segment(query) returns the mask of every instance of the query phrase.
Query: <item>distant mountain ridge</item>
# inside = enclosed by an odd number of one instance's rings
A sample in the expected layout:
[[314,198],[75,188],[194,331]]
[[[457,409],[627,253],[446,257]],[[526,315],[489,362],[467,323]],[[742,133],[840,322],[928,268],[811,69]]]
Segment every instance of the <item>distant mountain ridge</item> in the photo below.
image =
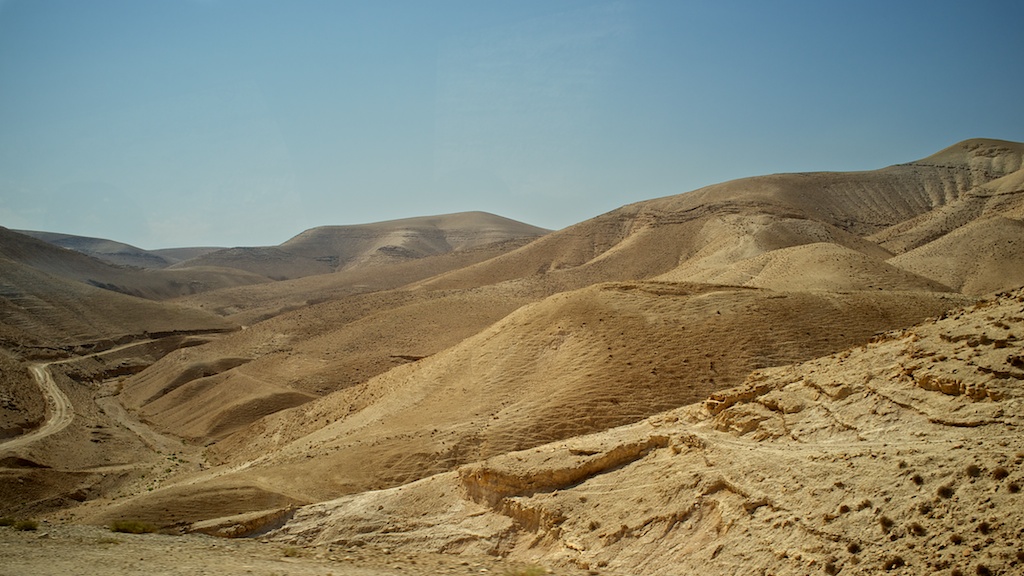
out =
[[517,239],[541,237],[551,231],[484,212],[464,212],[452,214],[401,219],[366,224],[316,227],[305,231],[275,247],[235,248],[211,252],[175,265],[178,269],[200,265],[237,268],[280,280],[333,272],[359,265],[401,262],[422,257],[476,248],[484,245]]
[[544,236],[549,230],[480,211],[400,219],[364,224],[314,227],[277,246],[220,248],[181,248],[146,250],[117,241],[52,232],[34,231],[14,231],[115,265],[149,269],[166,269],[226,268],[241,270],[273,280],[281,280],[334,272],[349,266],[400,262],[422,257],[477,248],[489,244]]

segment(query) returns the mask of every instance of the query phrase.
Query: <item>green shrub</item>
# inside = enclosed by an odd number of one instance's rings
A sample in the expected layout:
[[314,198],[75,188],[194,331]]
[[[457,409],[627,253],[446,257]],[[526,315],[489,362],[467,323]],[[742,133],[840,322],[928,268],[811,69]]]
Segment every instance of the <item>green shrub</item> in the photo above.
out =
[[120,520],[113,522],[110,526],[111,532],[136,534],[153,533],[157,532],[157,527],[147,522],[131,520]]
[[13,525],[14,529],[22,531],[33,531],[38,529],[39,523],[34,520],[18,520]]

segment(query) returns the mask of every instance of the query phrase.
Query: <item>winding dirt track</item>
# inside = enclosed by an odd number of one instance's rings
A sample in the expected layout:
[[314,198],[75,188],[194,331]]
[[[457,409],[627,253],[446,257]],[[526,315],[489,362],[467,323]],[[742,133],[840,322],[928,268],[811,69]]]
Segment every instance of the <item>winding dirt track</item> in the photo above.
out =
[[74,411],[71,403],[67,396],[56,384],[49,370],[49,363],[31,365],[30,370],[42,391],[47,403],[47,413],[45,422],[37,429],[29,433],[0,443],[0,449],[5,450],[17,449],[61,431],[71,423],[74,417]]

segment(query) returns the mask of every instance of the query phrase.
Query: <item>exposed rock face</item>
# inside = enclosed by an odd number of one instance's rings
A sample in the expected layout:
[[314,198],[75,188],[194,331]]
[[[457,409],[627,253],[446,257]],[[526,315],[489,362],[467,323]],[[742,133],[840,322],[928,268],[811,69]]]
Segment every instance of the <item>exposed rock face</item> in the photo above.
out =
[[1017,543],[1024,532],[1024,438],[1016,431],[1024,422],[1024,363],[1020,358],[1024,329],[1024,289],[919,326],[886,334],[868,345],[797,365],[765,370],[752,375],[743,386],[715,394],[707,402],[658,415],[631,426],[501,456],[398,488],[361,494],[300,509],[273,538],[296,543],[372,543],[423,550],[479,550],[552,565],[566,564],[616,573],[645,574],[712,573],[748,574],[869,573],[900,569],[907,573],[1014,573],[1024,567]]

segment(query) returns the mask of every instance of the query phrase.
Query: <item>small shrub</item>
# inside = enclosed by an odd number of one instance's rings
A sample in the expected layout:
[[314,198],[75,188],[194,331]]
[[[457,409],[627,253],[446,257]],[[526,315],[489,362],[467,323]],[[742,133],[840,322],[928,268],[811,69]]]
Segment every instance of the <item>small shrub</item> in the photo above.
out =
[[839,573],[839,567],[833,562],[831,561],[826,563],[824,569],[825,573],[831,576],[834,576]]
[[890,518],[886,516],[882,516],[879,518],[879,522],[884,532],[888,533],[893,526],[895,522]]
[[147,522],[131,520],[119,520],[114,522],[110,526],[110,531],[118,533],[140,534],[149,533],[154,533],[158,531],[157,527]]
[[905,566],[905,562],[903,558],[899,555],[895,555],[887,559],[883,564],[883,568],[886,570],[893,570],[893,569]]
[[920,486],[924,484],[924,480],[922,476],[919,474],[914,474],[911,478],[911,479],[916,485]]
[[979,564],[976,569],[976,574],[979,576],[991,576],[993,571],[983,564]]
[[38,529],[39,523],[34,520],[19,520],[14,523],[12,527],[16,530],[25,531],[33,531]]
[[925,515],[930,514],[933,509],[932,504],[927,502],[922,502],[918,507],[920,514]]
[[939,487],[936,493],[941,497],[947,499],[953,497],[954,491],[952,484],[946,484]]
[[911,533],[917,536],[923,536],[927,534],[927,532],[923,525],[918,522],[912,522],[909,527]]
[[849,512],[850,512],[850,508],[848,505],[844,504],[840,506],[838,510],[840,514],[845,514]]
[[967,475],[973,478],[976,478],[980,476],[982,471],[978,465],[974,464],[971,464],[966,467],[966,471]]
[[847,546],[847,551],[852,554],[858,554],[862,549],[859,543],[855,542],[850,542]]
[[982,521],[977,525],[977,531],[983,534],[988,535],[992,528],[988,522]]
[[1020,486],[1016,482],[1012,482],[1007,485],[1007,490],[1011,493],[1018,493],[1020,490]]
[[0,520],[0,526],[9,527],[14,525],[16,521],[13,517],[2,517]]
[[1000,480],[1004,479],[1009,475],[1009,471],[1004,467],[999,466],[992,471],[991,475],[994,480]]
[[955,533],[950,535],[950,542],[955,545],[959,545],[963,543],[963,537],[960,535]]

